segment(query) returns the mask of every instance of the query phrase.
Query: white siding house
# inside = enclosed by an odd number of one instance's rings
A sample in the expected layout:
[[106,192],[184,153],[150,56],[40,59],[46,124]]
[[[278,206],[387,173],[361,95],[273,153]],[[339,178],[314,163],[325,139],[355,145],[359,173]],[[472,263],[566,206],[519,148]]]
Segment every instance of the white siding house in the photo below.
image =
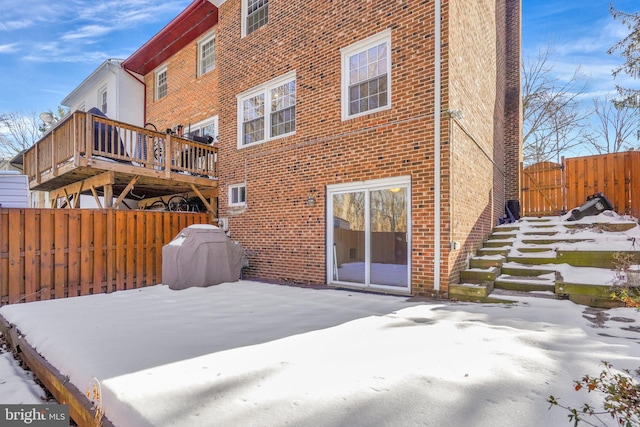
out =
[[109,59],[104,62],[60,103],[64,106],[69,107],[70,111],[87,111],[94,107],[99,109],[111,119],[138,126],[144,126],[144,104],[145,100],[144,87],[141,77],[128,72],[121,67],[122,59]]
[[24,208],[29,207],[29,201],[27,176],[15,171],[0,171],[0,207],[7,208]]

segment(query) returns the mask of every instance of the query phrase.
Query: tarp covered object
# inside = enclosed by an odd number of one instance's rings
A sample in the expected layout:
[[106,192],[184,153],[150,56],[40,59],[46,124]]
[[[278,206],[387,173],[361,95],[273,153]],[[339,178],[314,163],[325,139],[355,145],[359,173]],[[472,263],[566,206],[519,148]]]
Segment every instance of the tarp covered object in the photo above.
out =
[[239,280],[241,272],[243,255],[243,249],[239,244],[232,242],[222,230],[212,225],[202,224],[196,224],[181,230],[179,234],[168,244],[162,247],[162,283],[175,290],[193,287],[205,287],[226,282],[233,282]]

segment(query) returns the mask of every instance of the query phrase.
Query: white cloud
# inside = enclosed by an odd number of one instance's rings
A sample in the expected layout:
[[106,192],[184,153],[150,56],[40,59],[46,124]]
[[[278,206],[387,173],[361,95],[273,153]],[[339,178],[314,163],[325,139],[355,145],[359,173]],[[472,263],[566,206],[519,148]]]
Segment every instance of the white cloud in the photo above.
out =
[[0,31],[11,31],[31,27],[34,23],[34,21],[30,19],[24,19],[22,20],[17,20],[0,22]]
[[12,43],[10,44],[0,44],[0,54],[13,53],[17,51],[19,49],[17,48],[18,44],[16,43]]
[[100,37],[114,30],[112,28],[106,27],[101,25],[92,25],[87,25],[66,33],[60,39],[66,41],[72,40],[92,38]]

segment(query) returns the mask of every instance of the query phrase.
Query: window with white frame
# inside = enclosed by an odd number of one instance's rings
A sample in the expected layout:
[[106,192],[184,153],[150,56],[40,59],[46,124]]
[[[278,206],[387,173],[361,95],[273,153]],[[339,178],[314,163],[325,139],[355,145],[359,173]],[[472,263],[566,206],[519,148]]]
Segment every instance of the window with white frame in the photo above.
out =
[[243,35],[247,35],[268,23],[268,0],[243,0],[243,9],[244,25],[243,27],[244,31]]
[[106,115],[108,106],[107,99],[108,101],[107,92],[107,87],[102,87],[99,92],[98,101],[100,106],[100,110]]
[[239,136],[238,148],[262,142],[295,133],[296,127],[296,80],[295,71],[285,75],[237,96],[238,100]]
[[208,136],[212,137],[214,142],[218,141],[218,117],[217,115],[202,121],[191,125],[187,131],[190,135],[197,136],[201,136],[205,137]]
[[391,94],[391,82],[390,78],[391,64],[391,31],[387,30],[341,50],[342,62],[342,120],[390,108]]
[[167,78],[167,67],[163,66],[155,72],[155,99],[158,100],[166,96],[168,91]]
[[246,184],[236,184],[234,185],[229,185],[228,190],[228,196],[229,206],[246,206]]
[[212,34],[202,40],[198,44],[198,75],[202,75],[210,71],[215,68],[215,36],[216,35]]

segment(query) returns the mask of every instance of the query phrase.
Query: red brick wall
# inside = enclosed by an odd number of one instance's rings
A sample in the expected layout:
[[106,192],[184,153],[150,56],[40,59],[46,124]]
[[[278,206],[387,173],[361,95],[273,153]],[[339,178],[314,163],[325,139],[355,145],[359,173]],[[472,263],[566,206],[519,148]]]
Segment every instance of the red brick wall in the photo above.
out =
[[[241,0],[227,0],[220,8],[217,30],[217,70],[199,78],[195,76],[196,42],[168,60],[168,95],[165,100],[153,101],[153,72],[146,76],[148,117],[160,129],[175,125],[193,123],[218,112],[220,128],[219,148],[220,216],[229,218],[232,239],[239,241],[249,250],[250,266],[245,277],[310,284],[325,284],[326,186],[389,177],[410,176],[412,188],[412,292],[432,295],[434,287],[434,19],[433,2],[414,0],[398,3],[379,0],[364,2],[311,2],[276,0],[269,1],[269,24],[241,39]],[[503,103],[496,100],[504,84],[495,69],[500,60],[496,45],[497,12],[489,0],[471,6],[464,0],[442,0],[442,109],[460,108],[468,115],[482,147],[503,164]],[[449,255],[449,240],[479,242],[495,220],[494,198],[503,199],[503,182],[494,181],[490,167],[483,166],[474,142],[443,114],[441,120],[441,226],[442,238],[441,291],[446,294],[448,281],[455,278],[461,265],[455,254]],[[341,49],[390,28],[392,52],[392,109],[344,121],[341,117]],[[296,134],[248,147],[237,149],[237,94],[291,71],[296,71],[297,105]],[[469,24],[479,27],[454,50],[449,33],[450,13],[472,13]],[[228,207],[227,185],[247,182],[247,207]],[[469,76],[470,81],[483,80],[483,91],[454,91],[453,87],[467,82],[453,77],[453,71]],[[473,47],[488,42],[492,59],[477,69],[470,65],[475,55],[486,53]],[[461,210],[481,193],[483,206],[490,204],[488,211],[476,207],[465,213]],[[449,66],[453,56],[461,55],[462,70]],[[454,218],[463,218],[463,223],[482,225],[457,227]],[[309,195],[315,196],[315,206],[307,205]],[[487,94],[493,96],[488,104],[484,101]],[[454,190],[450,192],[452,173]],[[456,104],[450,99],[453,90]],[[462,162],[450,161],[458,156]]]
[[172,57],[166,62],[167,70],[168,91],[166,97],[156,101],[154,95],[155,71],[150,72],[145,76],[146,92],[146,122],[152,123],[161,131],[179,124],[184,125],[184,131],[187,132],[189,124],[193,124],[218,114],[218,67],[201,76],[197,76],[197,42],[211,33],[207,32]]

